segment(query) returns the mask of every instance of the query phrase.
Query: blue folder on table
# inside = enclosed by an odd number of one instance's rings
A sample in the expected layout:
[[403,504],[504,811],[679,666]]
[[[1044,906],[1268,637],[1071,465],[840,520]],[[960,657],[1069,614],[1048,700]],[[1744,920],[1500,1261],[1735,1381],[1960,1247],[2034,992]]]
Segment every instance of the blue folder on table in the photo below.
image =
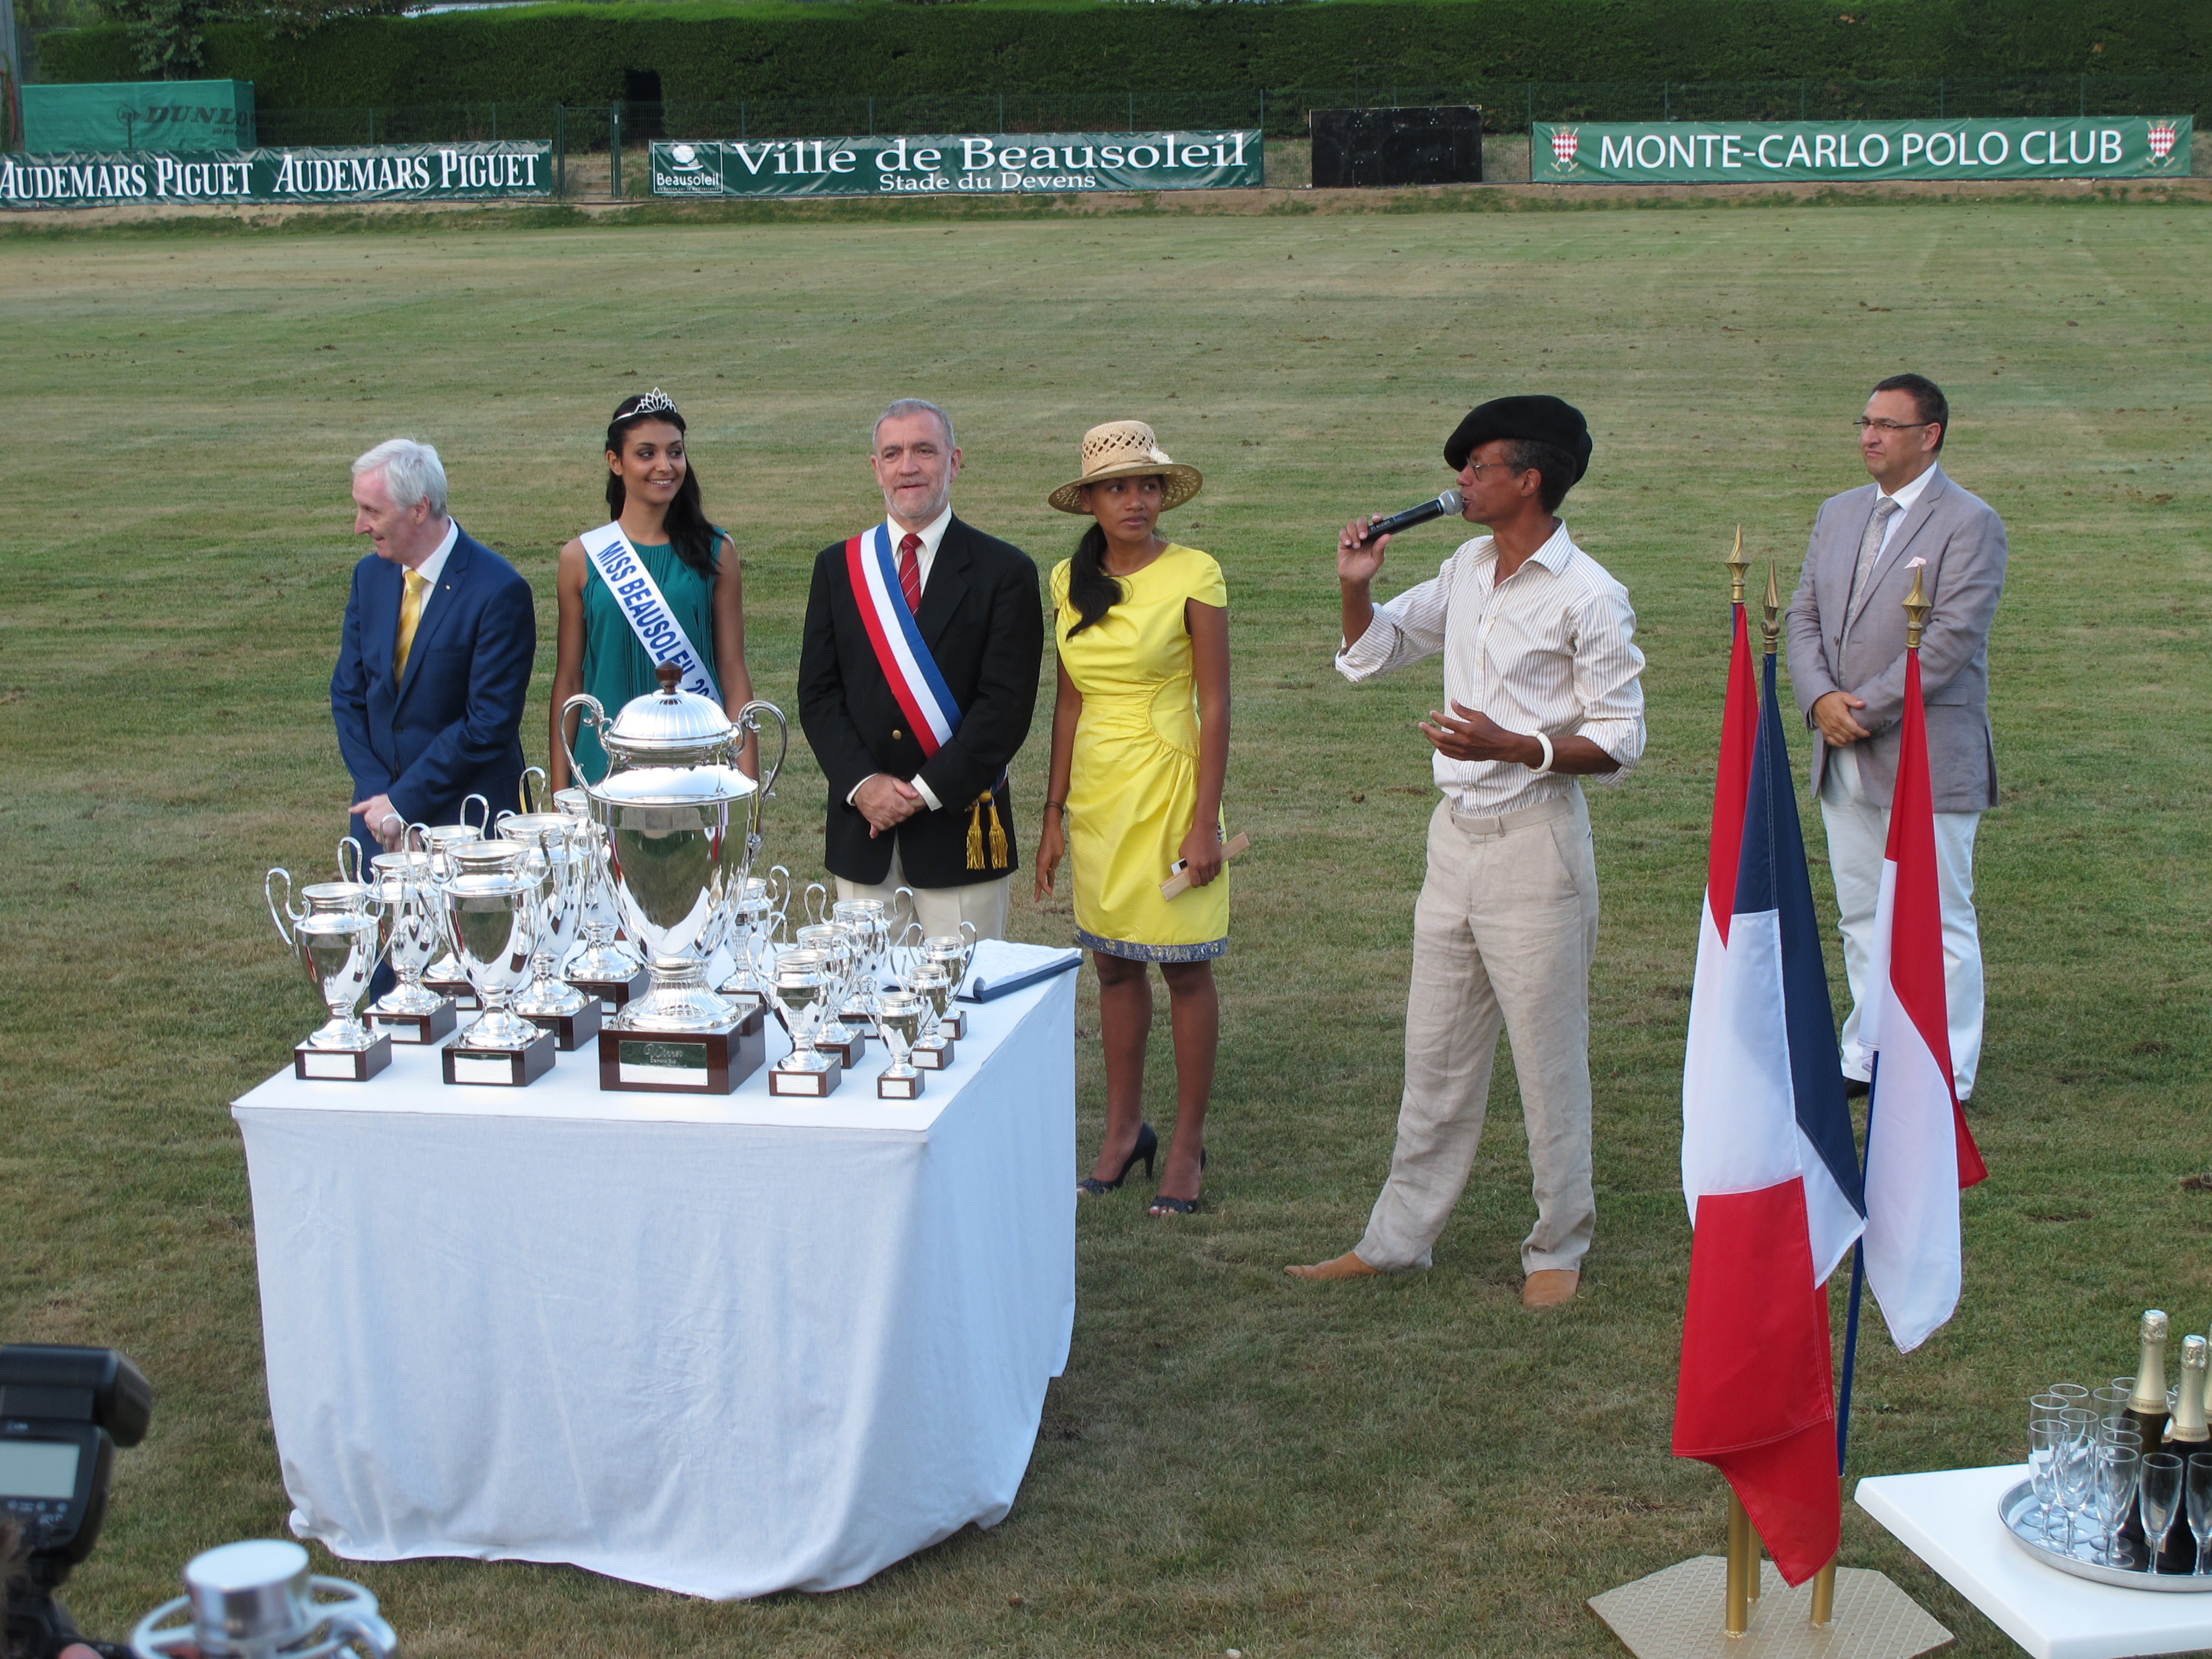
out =
[[990,1001],[1079,966],[1081,952],[1074,948],[1053,947],[988,939],[978,943],[957,995],[957,1000],[979,1003]]

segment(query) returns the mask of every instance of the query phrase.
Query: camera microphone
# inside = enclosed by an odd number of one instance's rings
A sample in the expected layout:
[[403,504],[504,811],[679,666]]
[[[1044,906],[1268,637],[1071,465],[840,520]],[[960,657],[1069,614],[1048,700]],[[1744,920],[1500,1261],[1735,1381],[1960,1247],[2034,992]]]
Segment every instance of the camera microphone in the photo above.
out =
[[1395,514],[1375,520],[1370,524],[1362,544],[1422,524],[1439,517],[1457,515],[1462,511],[1463,501],[1461,490],[1455,488],[1447,489],[1431,500]]

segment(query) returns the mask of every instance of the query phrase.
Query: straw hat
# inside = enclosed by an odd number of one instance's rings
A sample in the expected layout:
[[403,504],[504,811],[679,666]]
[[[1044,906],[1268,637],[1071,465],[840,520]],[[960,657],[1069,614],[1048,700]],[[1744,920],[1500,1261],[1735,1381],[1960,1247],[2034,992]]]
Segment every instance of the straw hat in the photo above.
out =
[[1079,495],[1084,485],[1118,477],[1158,475],[1164,477],[1163,512],[1178,507],[1195,496],[1202,486],[1201,474],[1194,467],[1173,462],[1158,446],[1153,429],[1143,422],[1122,421],[1097,425],[1085,434],[1081,445],[1082,476],[1051,492],[1047,503],[1062,513],[1086,514]]

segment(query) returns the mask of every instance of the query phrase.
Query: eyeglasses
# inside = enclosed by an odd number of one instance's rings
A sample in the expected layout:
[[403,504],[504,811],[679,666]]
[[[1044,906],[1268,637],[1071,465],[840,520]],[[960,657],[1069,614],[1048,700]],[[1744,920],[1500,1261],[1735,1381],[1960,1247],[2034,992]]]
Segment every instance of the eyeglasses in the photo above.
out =
[[1510,463],[1488,463],[1469,462],[1463,470],[1473,473],[1479,483],[1481,472],[1486,470],[1498,469],[1506,470],[1510,471],[1514,470]]
[[1932,422],[1920,422],[1903,423],[1883,419],[1871,419],[1863,416],[1854,421],[1853,425],[1862,431],[1870,428],[1885,434],[1912,429],[1936,423]]

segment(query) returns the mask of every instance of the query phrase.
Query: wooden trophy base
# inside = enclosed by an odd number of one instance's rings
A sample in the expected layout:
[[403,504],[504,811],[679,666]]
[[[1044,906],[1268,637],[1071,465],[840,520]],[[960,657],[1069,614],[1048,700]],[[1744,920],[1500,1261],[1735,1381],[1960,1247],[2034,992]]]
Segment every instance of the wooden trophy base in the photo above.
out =
[[428,1046],[440,1042],[454,1032],[457,1023],[457,1010],[453,1001],[447,998],[434,1012],[422,1014],[380,1012],[372,1009],[368,1017],[370,1025],[395,1042],[416,1046]]
[[911,1063],[921,1070],[944,1070],[951,1064],[955,1056],[955,1042],[951,1037],[947,1036],[933,1046],[917,1046],[911,1053]]
[[598,1035],[599,1083],[602,1091],[727,1095],[765,1061],[764,1013],[756,1006],[719,1031],[670,1033],[601,1028]]
[[629,979],[592,979],[570,977],[565,981],[586,996],[599,999],[601,1017],[611,1017],[617,1013],[631,1000],[642,995],[650,983],[649,971],[641,966]]
[[368,1081],[388,1066],[392,1058],[392,1038],[380,1034],[369,1048],[357,1050],[325,1048],[302,1044],[295,1048],[295,1075],[301,1080]]
[[577,1012],[565,1015],[523,1013],[521,1017],[555,1035],[559,1052],[573,1052],[583,1047],[600,1032],[602,1023],[601,1003],[587,1000]]
[[526,1046],[510,1048],[477,1048],[459,1047],[458,1040],[447,1042],[441,1049],[443,1079],[447,1085],[526,1087],[552,1069],[558,1041],[551,1031],[543,1031]]
[[471,984],[465,979],[450,980],[426,978],[422,982],[427,990],[448,999],[455,1008],[467,1012],[480,1012],[483,1006],[481,997]]
[[836,1050],[822,1048],[817,1044],[818,1051],[832,1056],[832,1063],[826,1071],[790,1071],[771,1066],[769,1073],[770,1095],[777,1097],[814,1098],[823,1098],[835,1092],[840,1085],[844,1067],[835,1057]]
[[906,1101],[917,1100],[922,1097],[926,1079],[920,1076],[901,1077],[884,1074],[878,1077],[876,1092],[879,1099]]
[[939,1020],[938,1030],[939,1034],[949,1041],[957,1041],[967,1036],[967,1022],[963,1012],[956,1009],[948,1011]]
[[868,1037],[864,1030],[832,1024],[816,1040],[815,1046],[821,1053],[836,1057],[842,1068],[849,1070],[857,1066],[866,1054]]

